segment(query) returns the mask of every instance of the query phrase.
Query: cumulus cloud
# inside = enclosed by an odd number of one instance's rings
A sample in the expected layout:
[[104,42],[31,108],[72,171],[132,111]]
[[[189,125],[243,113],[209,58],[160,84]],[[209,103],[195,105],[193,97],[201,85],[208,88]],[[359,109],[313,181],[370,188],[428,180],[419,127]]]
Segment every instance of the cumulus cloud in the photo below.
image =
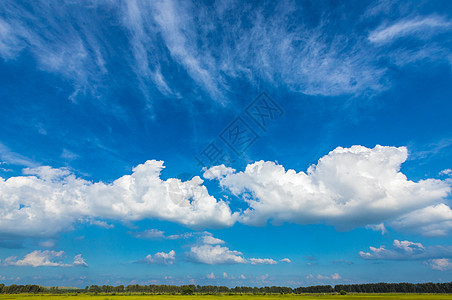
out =
[[80,266],[87,267],[87,264],[80,254],[75,256],[72,264],[63,263],[64,251],[54,251],[48,250],[40,251],[42,250],[37,250],[27,254],[26,254],[24,258],[18,260],[16,256],[12,256],[5,259],[2,264],[5,266],[25,266],[38,267],[42,266],[63,267]]
[[209,279],[215,279],[216,278],[213,272],[211,272],[211,273],[206,275],[206,278]]
[[223,163],[222,165],[214,166],[210,168],[205,170],[203,176],[206,179],[211,179],[220,178],[234,173],[236,170],[232,168],[228,167],[226,167]]
[[452,169],[448,169],[450,168],[442,170],[439,174],[442,175],[452,175]]
[[392,247],[392,249],[388,249],[384,246],[380,246],[379,248],[373,247],[369,247],[370,251],[368,252],[360,251],[359,253],[360,257],[364,259],[375,260],[409,260],[428,259],[432,259],[448,257],[452,257],[452,246],[424,246],[423,244],[414,242],[394,240]]
[[152,264],[161,264],[170,265],[174,263],[176,254],[174,250],[172,250],[167,253],[163,252],[157,252],[153,257],[151,254],[147,255],[144,261],[145,263]]
[[281,262],[290,263],[291,263],[291,260],[288,258],[284,258],[280,260]]
[[452,261],[451,263],[450,259],[442,258],[438,258],[440,259],[432,259],[427,261],[426,264],[430,266],[433,269],[443,271],[452,269]]
[[[207,178],[218,179],[221,186],[245,200],[249,207],[242,212],[232,212],[228,204],[211,196],[200,177],[196,176],[186,182],[172,177],[164,181],[159,176],[164,167],[162,161],[151,160],[134,168],[131,175],[125,175],[110,183],[90,182],[77,177],[66,168],[56,169],[46,166],[24,169],[24,175],[5,179],[0,177],[0,233],[7,236],[38,237],[51,237],[62,231],[71,230],[78,221],[109,228],[113,227],[104,220],[127,222],[145,219],[159,219],[178,223],[193,228],[215,228],[232,226],[237,220],[247,225],[262,225],[270,221],[275,224],[290,222],[298,224],[327,223],[342,229],[366,227],[384,232],[387,226],[403,231],[415,231],[427,235],[446,235],[452,227],[452,210],[444,202],[451,189],[451,180],[426,179],[416,182],[409,180],[400,170],[401,165],[407,158],[407,148],[377,146],[372,149],[361,146],[347,148],[338,147],[323,157],[305,172],[297,172],[271,162],[259,161],[248,165],[242,173],[220,166],[205,171]],[[212,237],[210,233],[189,233],[167,236],[162,231],[149,229],[143,232],[131,233],[139,238],[159,238],[176,239],[197,236],[205,240],[203,244],[221,244],[222,240]]]
[[416,182],[409,180],[400,170],[401,164],[406,161],[408,153],[405,147],[377,146],[371,149],[361,146],[353,146],[349,148],[338,147],[320,159],[316,165],[312,165],[306,172],[297,172],[293,170],[287,170],[282,166],[272,162],[259,161],[247,166],[245,170],[217,178],[221,186],[228,189],[237,196],[242,196],[249,206],[240,216],[240,221],[246,224],[263,225],[269,221],[278,224],[289,222],[300,224],[327,223],[342,229],[346,229],[373,224],[382,224],[387,221],[395,220],[409,213],[444,200],[451,190],[449,182],[435,179],[427,179]]
[[191,247],[189,257],[195,261],[206,264],[230,264],[245,263],[247,262],[240,251],[233,251],[226,247],[222,247],[219,245],[214,245],[216,246],[206,244],[206,245],[197,246]]
[[[207,264],[246,264],[248,263],[253,265],[264,264],[278,264],[274,259],[266,258],[245,258],[241,252],[233,250],[231,250],[227,247],[218,245],[219,243],[215,240],[221,241],[221,244],[225,243],[224,241],[214,238],[210,236],[206,236],[214,239],[214,243],[208,238],[206,243],[204,238],[203,240],[204,244],[191,247],[190,252],[187,254],[190,259],[196,262]],[[286,258],[280,261],[289,262],[291,261]]]
[[443,203],[434,205],[419,209],[402,216],[396,220],[393,221],[389,224],[396,229],[411,232],[419,233],[426,236],[447,236],[452,230],[452,211],[450,207]]
[[236,214],[232,214],[228,205],[222,201],[218,201],[208,193],[207,188],[202,185],[203,181],[199,177],[195,177],[188,181],[183,181],[173,178],[165,180],[160,179],[160,173],[163,168],[163,162],[153,160],[134,167],[132,175],[126,175],[109,184],[101,182],[92,183],[77,177],[65,169],[55,169],[48,167],[41,167],[24,170],[24,176],[11,177],[7,179],[0,178],[0,234],[8,235],[46,237],[65,230],[70,230],[75,222],[91,219],[110,219],[122,221],[131,221],[145,219],[158,219],[171,221],[195,228],[204,227],[221,227],[230,226],[235,223]]
[[208,244],[214,245],[217,244],[222,244],[226,243],[222,240],[214,237],[210,235],[207,235],[203,237],[203,243]]

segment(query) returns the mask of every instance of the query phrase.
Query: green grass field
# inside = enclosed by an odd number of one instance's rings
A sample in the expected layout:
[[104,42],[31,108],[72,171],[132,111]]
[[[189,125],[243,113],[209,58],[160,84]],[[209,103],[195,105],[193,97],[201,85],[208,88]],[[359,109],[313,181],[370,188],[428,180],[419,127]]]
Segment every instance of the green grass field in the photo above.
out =
[[304,295],[199,295],[187,296],[177,295],[173,296],[169,295],[89,295],[81,294],[79,295],[0,295],[0,300],[8,299],[29,300],[44,300],[42,299],[58,300],[62,299],[69,300],[85,299],[100,300],[143,300],[147,299],[160,300],[218,300],[221,298],[224,300],[278,300],[331,299],[353,299],[357,300],[362,299],[403,299],[407,300],[416,299],[434,299],[438,300],[445,299],[452,299],[452,294],[359,294],[337,295],[308,294]]

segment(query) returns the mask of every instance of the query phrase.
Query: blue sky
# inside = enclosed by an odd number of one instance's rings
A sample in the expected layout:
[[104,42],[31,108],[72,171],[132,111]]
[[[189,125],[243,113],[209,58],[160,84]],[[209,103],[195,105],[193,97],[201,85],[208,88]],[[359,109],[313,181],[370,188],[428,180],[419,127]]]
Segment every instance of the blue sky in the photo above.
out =
[[451,205],[452,145],[452,3],[448,1],[351,1],[343,4],[332,1],[293,1],[246,3],[235,1],[5,1],[0,2],[0,257],[0,281],[9,284],[29,283],[83,287],[90,284],[206,284],[266,286],[271,285],[297,286],[389,281],[396,282],[452,281],[452,214]]

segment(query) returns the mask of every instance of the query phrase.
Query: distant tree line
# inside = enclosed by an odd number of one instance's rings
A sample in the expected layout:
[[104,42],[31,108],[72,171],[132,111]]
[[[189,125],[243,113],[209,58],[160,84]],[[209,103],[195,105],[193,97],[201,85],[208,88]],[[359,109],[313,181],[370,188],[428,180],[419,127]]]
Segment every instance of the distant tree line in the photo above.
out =
[[117,286],[103,285],[92,285],[82,289],[74,289],[51,287],[50,288],[37,285],[14,285],[7,286],[0,283],[0,294],[14,294],[25,293],[34,294],[39,293],[43,294],[48,293],[54,294],[61,293],[138,293],[161,294],[291,294],[314,293],[338,293],[342,292],[353,293],[452,293],[452,282],[448,283],[383,283],[361,284],[337,285],[333,287],[330,285],[321,285],[295,288],[274,286],[268,287],[254,287],[238,286],[233,288],[229,288],[225,286],[215,286],[185,285],[181,286],[171,285],[121,285]]
[[5,284],[0,284],[0,293],[3,294],[7,294],[28,293],[43,293],[48,292],[49,289],[46,288],[38,285],[15,285],[15,284],[8,286],[3,285]]

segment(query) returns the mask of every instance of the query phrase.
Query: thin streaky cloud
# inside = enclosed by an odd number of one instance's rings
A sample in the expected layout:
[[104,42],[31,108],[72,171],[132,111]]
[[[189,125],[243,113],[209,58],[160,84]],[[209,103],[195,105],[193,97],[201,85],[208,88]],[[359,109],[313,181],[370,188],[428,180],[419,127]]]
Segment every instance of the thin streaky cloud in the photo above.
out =
[[373,43],[386,43],[398,38],[409,35],[420,33],[429,34],[433,34],[437,33],[438,29],[452,30],[452,23],[446,19],[442,17],[434,16],[429,16],[422,18],[419,17],[411,19],[404,19],[399,21],[392,25],[379,28],[373,31],[369,35],[369,40]]

